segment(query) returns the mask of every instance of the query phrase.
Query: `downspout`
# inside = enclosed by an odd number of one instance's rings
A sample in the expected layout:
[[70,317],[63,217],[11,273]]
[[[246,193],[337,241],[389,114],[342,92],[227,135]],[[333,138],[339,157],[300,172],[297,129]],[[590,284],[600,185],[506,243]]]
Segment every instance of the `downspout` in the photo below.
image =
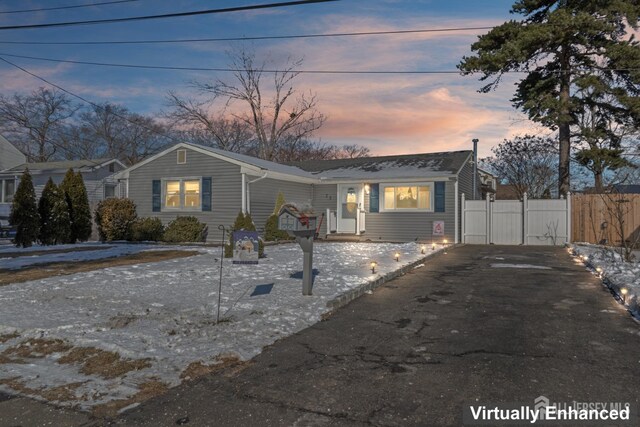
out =
[[459,218],[460,214],[459,205],[459,184],[457,178],[454,184],[454,189],[455,197],[454,208],[455,212],[454,217],[454,225],[455,229],[454,236],[454,242],[455,244],[459,243]]
[[242,188],[241,193],[241,210],[243,214],[247,212],[247,199],[248,201],[247,194],[246,175],[245,173],[241,173],[241,184]]
[[479,139],[476,138],[472,140],[473,142],[473,200],[477,200],[477,165],[478,157],[477,159],[478,145]]
[[250,185],[261,180],[266,178],[268,174],[268,171],[265,171],[263,176],[260,177],[245,183],[246,178],[244,173],[243,176],[243,188],[246,188],[245,195],[244,205],[245,207],[245,213],[250,213]]

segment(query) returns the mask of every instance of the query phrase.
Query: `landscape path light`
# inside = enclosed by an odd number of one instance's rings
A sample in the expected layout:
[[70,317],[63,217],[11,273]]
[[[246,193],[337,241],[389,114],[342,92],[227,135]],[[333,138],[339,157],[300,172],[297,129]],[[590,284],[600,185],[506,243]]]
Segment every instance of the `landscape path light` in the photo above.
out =
[[375,274],[375,269],[377,265],[378,264],[374,261],[372,261],[370,265],[372,273]]
[[623,303],[627,304],[626,303],[626,296],[628,292],[628,289],[623,287],[624,288],[621,288],[620,292],[623,298]]

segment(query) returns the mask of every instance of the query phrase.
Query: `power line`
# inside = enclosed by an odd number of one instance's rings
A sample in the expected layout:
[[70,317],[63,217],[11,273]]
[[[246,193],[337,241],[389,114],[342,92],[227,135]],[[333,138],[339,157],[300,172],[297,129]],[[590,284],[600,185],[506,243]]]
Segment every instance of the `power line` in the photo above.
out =
[[422,33],[451,32],[456,31],[474,31],[489,30],[495,27],[487,26],[481,27],[463,27],[428,29],[404,30],[375,31],[361,32],[328,33],[291,35],[267,36],[232,37],[220,38],[204,38],[182,39],[160,39],[124,41],[83,41],[61,42],[45,42],[13,41],[0,41],[0,44],[35,45],[83,45],[136,44],[158,44],[181,43],[210,42],[253,41],[264,40],[297,39],[313,38],[336,37],[361,36],[384,35],[396,35]]
[[77,5],[70,5],[53,7],[43,8],[28,9],[7,11],[0,11],[0,15],[5,14],[14,14],[35,12],[48,11],[61,10],[81,8],[96,6],[116,4],[125,3],[136,2],[141,0],[115,0],[111,1],[108,1],[92,3]]
[[[82,101],[92,106],[97,109],[104,110],[104,107],[87,99],[48,80],[0,56],[0,60],[43,82],[50,86],[58,89],[65,93]],[[116,113],[111,110],[111,114],[132,124],[140,127],[150,132],[167,139],[172,142],[182,142],[167,134],[156,130],[134,121],[125,116]]]
[[18,25],[6,26],[0,26],[0,30],[38,29],[43,28],[62,27],[82,25],[89,25],[136,21],[182,17],[204,15],[234,12],[272,8],[283,7],[340,1],[341,0],[300,0],[278,3],[272,3],[214,9],[186,12],[172,13],[156,15],[149,15],[133,17],[117,18],[98,20],[75,21],[37,24]]
[[[205,67],[158,66],[135,64],[124,64],[82,61],[68,60],[18,55],[11,54],[0,52],[0,56],[4,56],[18,58],[50,62],[63,63],[69,63],[79,65],[128,68],[169,70],[178,71],[206,71],[229,72],[235,72],[242,71],[241,69]],[[439,70],[399,71],[350,70],[292,70],[293,72],[303,74],[460,74],[459,70]],[[280,73],[285,70],[269,69],[258,70],[267,73]]]
[[[58,63],[68,63],[78,65],[83,65],[107,67],[122,68],[167,70],[170,71],[204,71],[227,72],[235,72],[242,71],[244,69],[215,67],[201,67],[169,66],[134,64],[111,63],[87,61],[68,60],[11,54],[0,52],[0,56]],[[291,70],[291,72],[302,74],[374,74],[387,75],[391,74],[404,75],[449,74],[461,74],[461,70],[416,70],[412,71],[404,70]],[[608,71],[635,71],[640,70],[640,68],[617,69],[607,68],[593,67],[593,69]],[[258,71],[266,73],[281,73],[286,70],[272,69],[257,69],[252,71]],[[505,71],[502,73],[513,74],[529,73],[526,71],[513,70],[515,71]],[[584,71],[589,70],[577,70],[557,70],[556,73]]]

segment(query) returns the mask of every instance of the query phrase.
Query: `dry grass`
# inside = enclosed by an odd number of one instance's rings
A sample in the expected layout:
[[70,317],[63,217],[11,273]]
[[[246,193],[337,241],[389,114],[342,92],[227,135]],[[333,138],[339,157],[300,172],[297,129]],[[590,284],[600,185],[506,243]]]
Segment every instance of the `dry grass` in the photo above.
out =
[[110,249],[113,246],[103,246],[79,247],[72,248],[58,249],[43,250],[35,251],[22,251],[18,250],[13,252],[4,252],[0,253],[0,257],[5,258],[10,258],[27,257],[43,255],[50,254],[54,254],[76,252],[94,251]]
[[40,358],[55,353],[65,353],[73,347],[64,341],[59,339],[49,339],[33,338],[20,343],[15,346],[7,348],[2,354],[9,357],[28,358]]
[[0,335],[0,343],[4,343],[12,339],[17,338],[20,336],[17,332],[12,332],[12,333]]
[[49,388],[36,389],[28,387],[16,377],[12,378],[6,379],[0,379],[0,384],[4,384],[19,393],[24,395],[37,396],[41,397],[46,400],[52,402],[67,402],[77,400],[76,392],[74,391],[84,383],[82,382],[71,383]]
[[57,276],[91,271],[105,268],[145,263],[163,261],[171,259],[184,258],[200,254],[200,252],[191,250],[162,250],[160,251],[147,251],[120,257],[89,261],[60,262],[36,265],[16,270],[0,269],[0,286]]
[[59,359],[57,363],[64,364],[81,364],[80,372],[86,375],[98,375],[109,380],[123,375],[131,371],[139,370],[147,368],[151,366],[150,359],[122,359],[118,353],[106,351],[91,347],[77,347],[72,349],[69,353]]
[[202,376],[218,372],[225,371],[227,376],[233,376],[250,366],[251,362],[246,361],[242,361],[235,355],[221,355],[216,358],[216,363],[208,365],[205,364],[200,361],[190,363],[181,374],[180,377],[183,380],[194,380]]
[[93,415],[100,418],[116,416],[120,410],[135,403],[139,403],[168,392],[168,385],[158,380],[152,380],[139,385],[139,392],[135,395],[128,399],[122,399],[113,401],[100,405],[95,406],[92,411]]

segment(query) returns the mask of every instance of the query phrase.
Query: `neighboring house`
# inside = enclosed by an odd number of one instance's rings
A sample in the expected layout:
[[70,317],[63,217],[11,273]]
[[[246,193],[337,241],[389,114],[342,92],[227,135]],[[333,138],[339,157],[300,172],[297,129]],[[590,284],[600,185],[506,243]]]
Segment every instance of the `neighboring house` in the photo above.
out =
[[39,199],[47,180],[51,177],[56,184],[60,184],[69,168],[82,174],[90,203],[92,208],[101,200],[111,197],[121,197],[124,193],[120,183],[113,177],[116,173],[126,168],[118,159],[95,159],[91,160],[56,161],[37,163],[24,163],[0,171],[0,182],[7,188],[12,188],[12,192],[3,192],[0,202],[0,217],[9,217],[12,198],[24,170],[28,168],[33,180],[36,195]]
[[[26,156],[10,143],[7,139],[0,135],[0,171],[7,169],[26,163]],[[0,217],[8,216],[8,213],[4,216],[4,210],[2,206],[12,202],[16,187],[15,179],[6,179],[0,178]]]
[[488,194],[495,195],[497,187],[498,181],[496,176],[489,172],[478,167],[478,174],[480,179],[481,189],[482,198],[484,199]]
[[0,134],[0,171],[7,169],[26,163],[26,156],[5,138]]
[[138,215],[144,217],[157,216],[165,223],[181,215],[192,215],[208,225],[210,242],[222,239],[218,225],[230,226],[240,210],[250,213],[257,227],[261,229],[272,212],[278,192],[282,192],[287,202],[312,206],[318,215],[325,214],[319,236],[336,235],[374,241],[393,241],[432,240],[433,221],[444,221],[444,235],[436,238],[458,241],[461,193],[465,193],[468,200],[472,198],[473,151],[467,151],[305,162],[283,165],[248,156],[189,143],[180,143],[119,173],[116,177],[124,182],[128,197],[136,203]]

